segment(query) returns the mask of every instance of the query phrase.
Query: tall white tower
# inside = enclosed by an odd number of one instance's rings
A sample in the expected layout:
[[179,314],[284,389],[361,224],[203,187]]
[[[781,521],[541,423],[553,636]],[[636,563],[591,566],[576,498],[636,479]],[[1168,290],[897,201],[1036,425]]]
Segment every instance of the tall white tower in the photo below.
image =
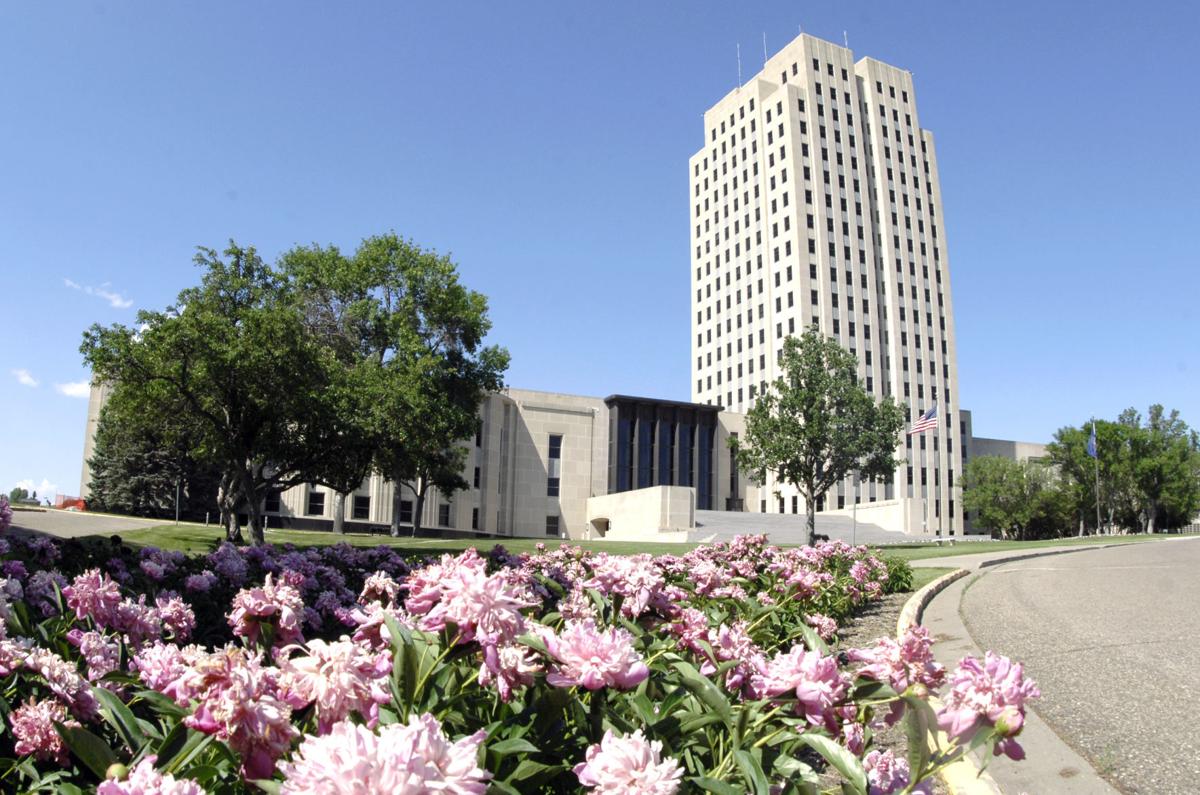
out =
[[[962,433],[959,419],[955,341],[944,221],[932,134],[920,128],[911,73],[866,57],[856,62],[850,49],[802,34],[768,60],[763,70],[725,96],[704,114],[704,146],[689,160],[691,240],[692,348],[692,400],[744,413],[777,374],[775,365],[785,338],[813,325],[858,356],[860,378],[872,395],[890,396],[909,407],[910,422],[937,403],[938,429],[906,438],[905,461],[890,483],[865,483],[857,490],[859,510],[870,510],[873,520],[912,533],[962,534]],[[752,510],[803,513],[803,502],[791,488],[766,484],[748,506]],[[817,510],[850,510],[857,498],[852,480],[833,487]]]

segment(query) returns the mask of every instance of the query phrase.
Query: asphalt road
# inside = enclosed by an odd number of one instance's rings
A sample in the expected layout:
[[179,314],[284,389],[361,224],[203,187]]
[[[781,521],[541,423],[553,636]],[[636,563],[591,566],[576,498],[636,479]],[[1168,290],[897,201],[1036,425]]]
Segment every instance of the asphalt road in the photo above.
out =
[[104,535],[140,528],[164,524],[166,520],[156,519],[145,519],[67,511],[47,510],[43,512],[27,511],[13,511],[13,527],[56,536],[62,538],[68,538],[99,534]]
[[1124,793],[1195,793],[1200,786],[1200,682],[1200,539],[1131,545],[1029,560],[997,567],[966,587],[960,611],[978,647],[995,649],[1024,663],[1044,694],[1034,708],[1063,740],[1089,760],[1099,773]]

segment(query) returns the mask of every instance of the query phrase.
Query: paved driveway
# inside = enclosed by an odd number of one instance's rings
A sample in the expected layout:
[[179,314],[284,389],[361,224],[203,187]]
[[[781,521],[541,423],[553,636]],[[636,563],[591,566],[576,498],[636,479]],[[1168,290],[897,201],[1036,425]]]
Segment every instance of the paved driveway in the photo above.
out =
[[1196,792],[1200,783],[1200,540],[1140,544],[1030,560],[999,566],[968,586],[960,610],[978,647],[995,649],[1024,662],[1044,694],[1034,708],[1065,741],[1089,759],[1098,771],[1126,793]]
[[63,538],[68,538],[92,535],[105,535],[138,528],[166,524],[166,520],[114,516],[65,511],[47,510],[43,512],[25,511],[13,511],[13,527],[47,534]]

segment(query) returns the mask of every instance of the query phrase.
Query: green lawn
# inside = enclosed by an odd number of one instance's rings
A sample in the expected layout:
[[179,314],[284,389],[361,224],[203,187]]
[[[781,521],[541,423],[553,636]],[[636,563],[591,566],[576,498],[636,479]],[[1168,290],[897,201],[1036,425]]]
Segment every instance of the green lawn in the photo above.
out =
[[1175,536],[1161,535],[1120,535],[1116,536],[1089,536],[1081,538],[1052,539],[1041,541],[975,541],[939,546],[933,543],[904,545],[888,545],[878,548],[885,554],[909,560],[939,558],[959,555],[1064,546],[1108,544],[1158,540]]
[[929,583],[938,578],[955,570],[954,568],[928,567],[918,567],[913,569],[912,591],[917,591]]
[[[394,539],[387,535],[347,534],[339,536],[329,532],[267,529],[266,540],[270,543],[303,546],[327,545],[345,542],[355,546],[387,545],[400,548],[406,552],[435,555],[444,552],[456,553],[470,547],[487,550],[499,542],[512,552],[530,552],[543,540],[535,538],[505,538],[451,539],[401,537]],[[204,553],[214,548],[225,535],[220,528],[191,524],[165,524],[118,533],[125,542],[137,546],[152,546],[191,553]],[[591,550],[601,550],[616,554],[684,554],[697,544],[623,542],[613,541],[581,541],[572,543]],[[549,538],[545,541],[550,547],[559,543],[558,539]]]
[[[279,544],[290,543],[299,546],[327,545],[343,542],[357,546],[390,545],[412,552],[435,555],[444,552],[457,552],[472,546],[486,550],[496,543],[501,543],[512,552],[530,552],[541,540],[536,538],[480,539],[393,538],[383,535],[349,534],[340,537],[328,532],[268,529],[265,534],[269,542]],[[1127,536],[1092,537],[1023,542],[1015,541],[976,541],[940,546],[929,543],[879,546],[879,552],[909,560],[936,558],[967,554],[1026,549],[1065,545],[1119,543],[1160,539],[1168,536],[1131,535]],[[119,533],[125,542],[139,546],[153,546],[192,553],[204,553],[214,548],[223,536],[223,530],[215,526],[182,523],[158,525]],[[616,554],[684,554],[696,544],[652,543],[605,541],[580,541],[575,543],[587,549],[607,551]],[[554,539],[546,539],[550,546],[558,542]]]

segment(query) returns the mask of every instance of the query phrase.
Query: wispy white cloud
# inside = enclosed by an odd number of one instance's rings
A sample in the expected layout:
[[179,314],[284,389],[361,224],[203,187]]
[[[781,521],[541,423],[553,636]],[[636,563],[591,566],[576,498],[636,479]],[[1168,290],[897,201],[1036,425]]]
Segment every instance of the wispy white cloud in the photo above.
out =
[[64,278],[64,284],[69,288],[107,300],[113,308],[124,309],[133,307],[133,301],[112,290],[108,289],[111,285],[107,282],[98,287],[80,284],[68,278]]
[[25,479],[17,481],[14,485],[19,488],[23,488],[31,494],[36,493],[39,500],[57,495],[58,488],[56,484],[51,483],[48,479],[42,478],[40,484],[31,479]]
[[27,370],[22,368],[18,368],[11,371],[12,374],[20,384],[29,387],[36,387],[40,384],[37,379],[33,377],[31,373]]
[[90,384],[86,381],[56,384],[55,387],[58,392],[69,397],[76,398],[87,399],[90,394]]

